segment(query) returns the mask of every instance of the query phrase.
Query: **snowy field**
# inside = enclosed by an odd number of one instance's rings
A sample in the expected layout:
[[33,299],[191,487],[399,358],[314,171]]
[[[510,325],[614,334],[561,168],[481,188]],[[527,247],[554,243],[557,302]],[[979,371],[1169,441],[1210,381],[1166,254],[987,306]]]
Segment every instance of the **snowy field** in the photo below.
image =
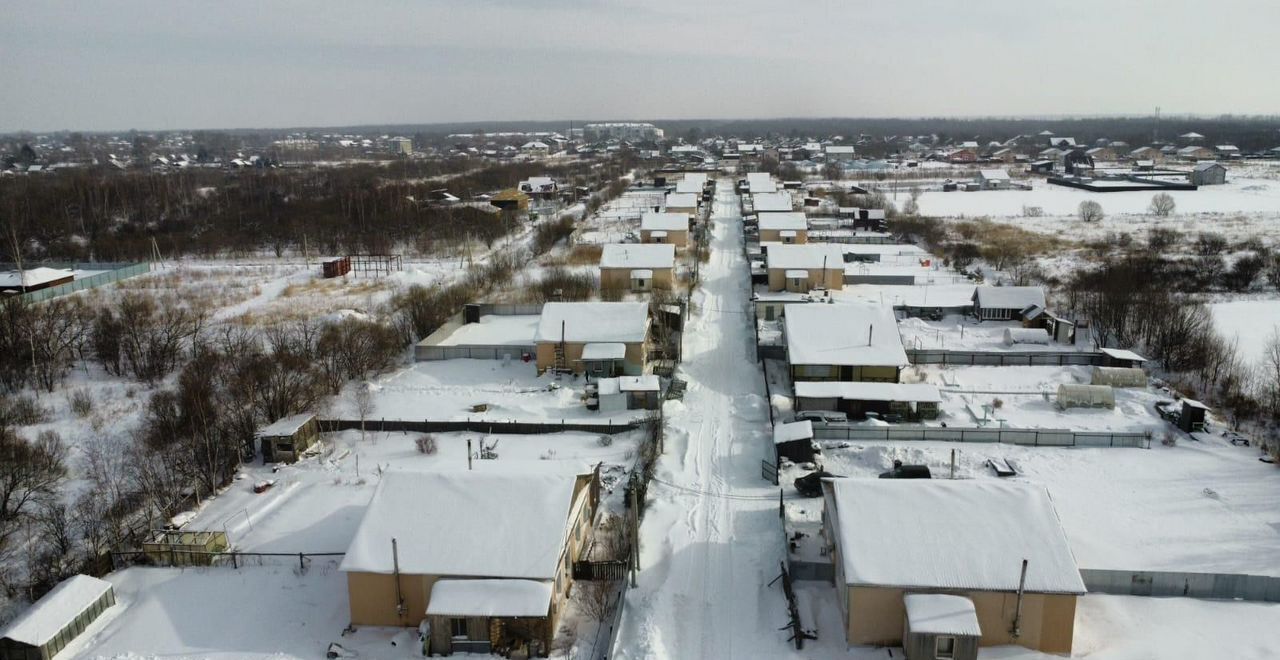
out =
[[[1014,224],[1022,228],[1071,240],[1085,240],[1105,237],[1110,232],[1143,235],[1152,227],[1168,228],[1193,236],[1200,232],[1217,232],[1236,242],[1255,236],[1273,244],[1280,228],[1280,180],[1265,178],[1238,178],[1229,171],[1227,184],[1203,187],[1194,191],[1168,191],[1178,205],[1173,216],[1163,218],[1152,215],[1147,210],[1154,193],[1143,191],[1100,193],[1053,185],[1034,178],[1032,190],[1006,190],[967,192],[924,192],[918,200],[922,215],[954,219],[971,219],[985,216],[997,221]],[[1099,223],[1082,223],[1076,217],[1078,205],[1085,200],[1098,201],[1107,216]],[[1028,208],[1039,208],[1042,216],[1027,215]]]
[[1273,335],[1280,333],[1280,300],[1239,300],[1228,302],[1208,304],[1217,332],[1227,340],[1236,342],[1242,363],[1257,366],[1265,364],[1265,355],[1267,346]]
[[[588,410],[581,399],[586,382],[583,378],[567,376],[558,379],[552,374],[537,375],[534,363],[520,361],[460,359],[414,363],[410,366],[372,378],[367,385],[372,394],[373,409],[366,419],[433,420],[552,421],[569,420],[588,423],[624,422],[642,418],[648,411],[632,410],[604,414]],[[333,404],[331,413],[343,419],[359,419],[356,392],[365,385],[351,382]]]

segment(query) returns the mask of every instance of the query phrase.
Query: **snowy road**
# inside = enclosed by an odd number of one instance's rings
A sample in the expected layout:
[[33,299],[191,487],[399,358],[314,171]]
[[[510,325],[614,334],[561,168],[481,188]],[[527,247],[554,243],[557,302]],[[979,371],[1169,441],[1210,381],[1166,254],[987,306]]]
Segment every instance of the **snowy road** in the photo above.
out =
[[686,330],[683,375],[690,383],[684,402],[669,402],[667,446],[649,491],[652,501],[642,528],[641,570],[638,587],[629,591],[617,649],[621,658],[785,658],[790,648],[779,628],[787,622],[785,604],[779,585],[765,586],[778,574],[783,552],[776,489],[760,478],[760,459],[768,455],[768,424],[763,379],[754,357],[748,308],[749,274],[743,255],[737,195],[732,192],[732,180],[721,180],[713,211],[710,261],[703,266],[703,285],[693,296],[694,310]]

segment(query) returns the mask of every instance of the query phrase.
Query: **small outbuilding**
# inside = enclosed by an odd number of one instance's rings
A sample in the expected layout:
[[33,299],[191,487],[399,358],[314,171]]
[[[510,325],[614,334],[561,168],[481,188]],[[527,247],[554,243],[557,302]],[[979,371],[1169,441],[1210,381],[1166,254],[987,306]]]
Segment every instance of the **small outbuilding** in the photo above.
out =
[[1226,183],[1226,176],[1227,172],[1226,167],[1216,162],[1201,162],[1194,167],[1189,177],[1191,183],[1198,186],[1211,185],[1220,185]]
[[319,427],[317,417],[311,413],[302,413],[280,419],[260,430],[258,436],[264,462],[292,462],[297,460],[301,454],[317,442],[319,438]]
[[1183,397],[1181,413],[1178,418],[1178,425],[1180,429],[1188,433],[1204,430],[1205,420],[1209,407],[1199,401]]
[[1146,358],[1132,351],[1123,349],[1111,348],[1100,348],[1099,351],[1104,354],[1106,362],[1104,366],[1126,368],[1138,368],[1147,361]]
[[74,280],[74,271],[67,269],[61,269],[41,267],[0,273],[0,291],[7,293],[26,293],[70,283]]
[[812,424],[808,419],[796,422],[782,423],[775,425],[773,432],[773,437],[775,449],[775,458],[779,463],[784,457],[795,463],[811,462],[815,460],[817,452]]
[[16,618],[0,634],[0,660],[51,660],[69,643],[78,636],[106,610],[116,603],[112,583],[86,575],[75,575],[63,581]]
[[1033,306],[1046,309],[1046,302],[1042,287],[1028,286],[980,286],[975,289],[973,300],[975,316],[981,320],[1011,320],[1020,319],[1021,312]]
[[976,660],[982,633],[973,601],[966,597],[952,594],[911,593],[904,596],[904,605],[906,612],[903,641],[904,654],[908,660]]
[[1071,408],[1103,408],[1114,409],[1115,401],[1113,387],[1106,385],[1059,384],[1057,396],[1057,407],[1064,410]]

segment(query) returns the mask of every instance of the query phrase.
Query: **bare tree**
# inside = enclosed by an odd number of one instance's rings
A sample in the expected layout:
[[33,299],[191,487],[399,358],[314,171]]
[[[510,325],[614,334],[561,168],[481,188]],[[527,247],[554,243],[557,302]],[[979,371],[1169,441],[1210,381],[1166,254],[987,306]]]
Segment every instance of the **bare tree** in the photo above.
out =
[[1085,200],[1080,203],[1078,207],[1078,217],[1082,222],[1091,223],[1101,221],[1105,216],[1102,207],[1097,201],[1091,200]]
[[21,527],[24,520],[33,515],[37,504],[55,494],[66,475],[65,461],[67,449],[57,434],[50,431],[42,432],[34,442],[25,440],[8,428],[0,429],[0,552],[4,551],[8,543]]
[[1154,195],[1150,203],[1149,212],[1154,215],[1161,217],[1167,217],[1175,211],[1176,207],[1176,203],[1174,199],[1170,194],[1162,192]]

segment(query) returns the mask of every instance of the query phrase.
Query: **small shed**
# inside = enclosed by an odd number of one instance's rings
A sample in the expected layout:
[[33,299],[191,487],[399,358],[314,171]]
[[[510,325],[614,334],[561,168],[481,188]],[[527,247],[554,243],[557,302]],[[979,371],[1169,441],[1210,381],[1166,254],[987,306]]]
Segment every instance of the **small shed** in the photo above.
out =
[[322,266],[323,278],[333,278],[343,276],[347,274],[351,271],[351,260],[349,256],[323,262]]
[[773,434],[775,449],[775,458],[779,463],[784,457],[796,463],[812,462],[816,459],[817,448],[814,442],[814,435],[812,424],[809,420],[778,424],[774,427]]
[[1105,366],[1127,368],[1137,368],[1147,361],[1146,358],[1130,350],[1111,348],[1100,348],[1099,351],[1104,354],[1106,362]]
[[1198,186],[1209,185],[1218,185],[1225,184],[1227,171],[1225,167],[1219,163],[1215,162],[1203,162],[1196,165],[1190,175],[1190,183]]
[[1103,408],[1114,409],[1115,403],[1113,388],[1107,385],[1060,384],[1058,389],[1057,398],[1057,405],[1060,409],[1079,408]]
[[319,427],[316,415],[309,413],[302,413],[281,419],[261,429],[258,434],[264,462],[291,462],[297,460],[300,455],[319,440]]
[[1146,387],[1148,380],[1145,372],[1138,368],[1109,367],[1095,366],[1092,373],[1091,384],[1096,385],[1104,385],[1114,387],[1132,387],[1141,388]]
[[1199,401],[1187,398],[1182,398],[1182,409],[1178,419],[1178,424],[1180,429],[1188,433],[1204,430],[1205,420],[1209,407]]
[[906,613],[904,629],[903,646],[907,660],[975,660],[978,656],[979,643],[982,633],[973,602],[965,596],[946,594],[906,594],[903,599]]
[[0,660],[50,660],[81,633],[107,609],[116,603],[112,583],[86,575],[75,575],[63,581],[16,618],[0,634]]
[[658,376],[653,374],[648,374],[637,376],[618,376],[618,387],[621,393],[626,397],[627,409],[636,410],[634,409],[656,410],[660,405],[660,380]]

